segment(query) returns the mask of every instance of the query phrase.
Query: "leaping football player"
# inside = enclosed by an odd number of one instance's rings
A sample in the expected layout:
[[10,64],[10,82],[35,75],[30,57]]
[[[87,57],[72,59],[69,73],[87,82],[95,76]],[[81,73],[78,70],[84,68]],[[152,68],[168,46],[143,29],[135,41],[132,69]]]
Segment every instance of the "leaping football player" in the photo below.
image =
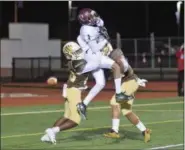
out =
[[[82,103],[79,103],[78,108],[79,111],[84,118],[86,118],[86,108],[87,106],[94,97],[104,88],[105,84],[105,79],[103,70],[100,69],[101,68],[113,69],[114,71],[114,80],[116,93],[115,96],[117,102],[126,101],[130,99],[133,99],[132,95],[128,95],[123,91],[122,93],[121,88],[121,72],[119,67],[117,63],[109,57],[108,56],[111,52],[113,49],[109,41],[109,37],[103,21],[100,17],[94,10],[87,8],[80,10],[78,17],[79,20],[82,25],[80,29],[80,34],[77,38],[77,40],[85,55],[85,59],[90,65],[91,68],[98,68],[94,66],[98,66],[99,69],[94,70],[96,69],[91,69],[91,71],[93,70],[93,77],[95,78],[96,82],[95,86],[92,88]],[[124,68],[128,68],[128,65],[125,61],[124,66]]]

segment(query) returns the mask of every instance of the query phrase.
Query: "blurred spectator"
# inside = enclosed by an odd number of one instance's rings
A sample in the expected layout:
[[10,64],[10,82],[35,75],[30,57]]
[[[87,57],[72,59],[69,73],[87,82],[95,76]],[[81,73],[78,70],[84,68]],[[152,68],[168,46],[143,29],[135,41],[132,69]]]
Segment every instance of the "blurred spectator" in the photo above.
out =
[[179,48],[181,49],[177,50],[176,54],[178,69],[178,96],[184,96],[184,44]]

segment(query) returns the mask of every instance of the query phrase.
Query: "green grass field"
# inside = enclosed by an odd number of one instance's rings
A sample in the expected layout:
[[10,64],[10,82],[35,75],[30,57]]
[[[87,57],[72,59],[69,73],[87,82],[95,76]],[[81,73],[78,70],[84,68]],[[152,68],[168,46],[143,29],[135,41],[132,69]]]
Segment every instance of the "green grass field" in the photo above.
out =
[[108,102],[92,102],[88,110],[88,120],[81,122],[80,126],[71,130],[59,133],[57,136],[57,144],[55,145],[40,142],[40,137],[42,136],[45,129],[53,124],[55,120],[63,114],[63,105],[54,105],[40,106],[1,108],[1,148],[4,149],[92,149],[143,149],[152,148],[161,149],[157,147],[169,146],[169,149],[183,149],[183,124],[184,104],[182,98],[170,98],[171,99],[136,100],[133,109],[145,125],[152,130],[152,140],[148,143],[143,143],[143,138],[139,131],[123,117],[121,119],[121,124],[120,131],[121,139],[116,139],[104,138],[102,133],[107,132],[111,125],[111,113],[109,107]]

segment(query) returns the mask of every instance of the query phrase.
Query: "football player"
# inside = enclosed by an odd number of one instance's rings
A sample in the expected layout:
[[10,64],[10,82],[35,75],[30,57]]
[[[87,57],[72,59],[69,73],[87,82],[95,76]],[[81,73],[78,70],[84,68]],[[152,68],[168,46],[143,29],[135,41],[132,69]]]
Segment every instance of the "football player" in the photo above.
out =
[[[117,103],[115,99],[115,95],[111,98],[110,103],[112,110],[112,127],[109,133],[104,134],[105,137],[118,138],[120,137],[119,133],[120,115],[122,111],[123,116],[124,116],[135,126],[139,129],[144,137],[144,141],[146,142],[150,141],[150,138],[151,130],[145,127],[145,126],[141,121],[137,115],[133,112],[132,111],[132,107],[134,100],[134,98],[128,101]],[[124,65],[123,65],[126,60],[124,56],[122,51],[119,49],[115,49],[110,55],[110,57],[118,63],[122,69],[122,74],[124,75],[123,80],[122,86],[122,90],[126,92],[126,94],[131,95],[134,97],[134,93],[137,92],[139,86],[141,86],[145,87],[147,80],[138,78],[136,74],[134,74],[134,72],[131,66],[129,64],[129,68],[125,70]]]
[[[41,137],[41,141],[46,142],[50,142],[54,144],[56,144],[56,134],[60,132],[61,131],[73,128],[79,125],[81,118],[80,114],[78,112],[76,105],[81,102],[81,94],[83,90],[87,88],[88,73],[80,74],[82,75],[77,74],[77,72],[79,72],[84,68],[86,61],[82,58],[84,57],[82,51],[77,43],[73,42],[69,42],[63,47],[63,51],[64,53],[66,58],[72,61],[69,61],[69,68],[70,74],[68,79],[67,84],[64,84],[63,92],[63,96],[65,99],[65,101],[64,116],[60,118],[55,122],[53,126],[45,130],[45,135]],[[72,45],[72,49],[70,48]]]
[[[106,68],[110,69],[117,65],[108,55],[110,54],[113,49],[109,41],[109,37],[106,29],[104,26],[104,22],[94,10],[87,8],[81,10],[78,16],[79,21],[82,25],[80,30],[80,34],[77,38],[77,40],[80,46],[84,52],[86,61],[88,62],[93,69],[95,74],[96,70],[95,69],[97,65],[100,68]],[[133,97],[121,91],[121,74],[120,70],[116,69],[115,68],[114,75],[114,80],[116,93],[115,97],[116,97],[117,102],[128,100],[133,98]],[[99,86],[101,85],[96,84],[90,91],[86,97],[83,102],[78,105],[79,111],[82,115],[82,116],[86,116],[86,108],[89,102],[102,90],[104,86]],[[124,68],[128,67],[128,63],[124,63],[125,67]],[[100,76],[97,76],[97,79],[95,76],[95,80],[99,79],[100,81]]]

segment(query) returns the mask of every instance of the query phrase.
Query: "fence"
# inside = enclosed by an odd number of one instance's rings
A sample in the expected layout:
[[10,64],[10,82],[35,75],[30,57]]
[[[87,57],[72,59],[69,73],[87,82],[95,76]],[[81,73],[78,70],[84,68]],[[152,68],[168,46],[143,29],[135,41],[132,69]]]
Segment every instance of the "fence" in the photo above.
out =
[[[148,73],[156,74],[158,77],[154,79],[158,80],[169,79],[165,74],[173,76],[176,74],[175,70],[176,66],[176,62],[175,53],[176,49],[180,47],[180,45],[184,42],[184,38],[156,38],[154,42],[154,46],[153,48],[150,39],[122,39],[121,41],[122,49],[129,62],[131,66],[139,71],[145,69],[145,74],[150,74]],[[15,81],[43,81],[49,76],[54,74],[62,79],[60,80],[66,79],[67,75],[68,74],[66,70],[67,66],[67,61],[61,52],[61,57],[55,57],[33,58],[13,58],[12,65],[12,80]],[[116,44],[116,40],[112,40],[113,48]],[[157,72],[151,72],[155,70]],[[62,45],[66,42],[63,42],[62,44]],[[152,75],[151,78],[154,78]],[[177,77],[175,76],[173,79]]]
[[[164,66],[162,67],[171,68],[176,68],[176,63],[175,52],[184,42],[184,38],[182,37],[176,38],[178,37],[166,37],[162,38],[155,38],[153,42],[150,38],[130,39],[122,39],[121,42],[121,47],[125,55],[128,59],[130,64],[135,68],[144,68],[142,67],[149,68],[157,68],[161,67],[159,65],[160,56],[164,58],[162,59],[165,59],[163,63]],[[111,42],[114,48],[115,48],[117,44],[117,40],[111,40]],[[64,61],[65,63],[65,58],[63,58],[63,54],[61,54],[63,62]],[[62,47],[65,43],[67,42],[62,42]],[[155,43],[152,46],[152,42]]]

